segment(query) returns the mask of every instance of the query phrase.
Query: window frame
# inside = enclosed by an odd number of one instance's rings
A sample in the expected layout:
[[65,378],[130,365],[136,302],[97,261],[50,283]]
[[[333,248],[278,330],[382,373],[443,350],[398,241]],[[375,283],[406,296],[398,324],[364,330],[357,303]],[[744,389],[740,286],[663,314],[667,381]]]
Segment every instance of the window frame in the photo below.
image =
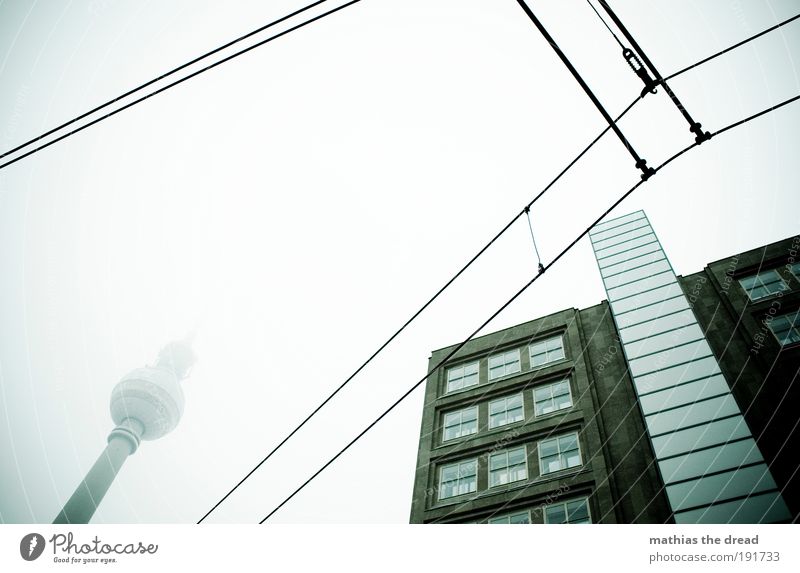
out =
[[[786,317],[794,316],[800,321],[800,309],[796,309],[791,311],[774,316],[772,320],[767,325],[769,330],[781,348],[781,349],[800,344],[800,340],[784,343],[782,339],[778,337],[777,333],[773,330],[773,325],[776,319]],[[800,334],[800,322],[795,322],[789,328],[786,334],[791,333],[793,329]]]
[[[759,302],[778,295],[780,293],[791,290],[786,280],[776,268],[765,269],[759,272],[752,273],[739,277],[738,281],[740,288],[744,291],[750,302]],[[771,292],[757,298],[753,298],[752,291],[757,288],[762,288],[767,284],[779,283],[784,286],[779,291]],[[754,285],[748,289],[741,282],[747,279],[753,279],[760,281],[760,285]],[[778,281],[772,281],[766,284],[760,276],[772,273],[777,277]]]
[[[563,471],[583,466],[584,464],[579,432],[577,430],[555,436],[541,439],[537,442],[537,454],[539,465],[539,471],[540,475],[553,474]],[[572,435],[574,435],[577,448],[579,463],[575,465],[566,467],[562,467],[556,470],[550,470],[544,471],[544,468],[542,452],[542,443],[554,440],[556,440],[559,458],[563,453],[560,446],[560,438]]]
[[[463,391],[481,384],[480,377],[480,360],[476,360],[459,364],[459,365],[447,367],[445,373],[444,395],[448,395]],[[450,373],[455,370],[462,369],[461,381],[466,377],[463,373],[467,366],[476,365],[477,369],[476,374],[476,382],[467,386],[462,386],[456,389],[450,390]]]
[[[479,433],[479,408],[478,404],[474,404],[474,405],[448,411],[442,412],[441,423],[441,443],[447,443]],[[446,424],[447,416],[457,413],[461,415],[458,424],[459,428],[464,425],[463,418],[463,413],[467,410],[471,410],[475,410],[475,431],[468,434],[464,434],[451,438],[446,438],[446,428],[448,427]]]
[[[449,463],[441,464],[439,467],[437,486],[437,501],[441,501],[455,498],[478,492],[478,479],[479,469],[478,458],[469,458]],[[475,468],[474,478],[475,482],[475,490],[444,497],[441,496],[444,490],[442,484],[442,475],[445,469],[452,466],[458,466],[459,470],[462,464],[467,464],[469,463],[473,463]],[[457,480],[457,485],[460,485]],[[459,475],[459,480],[461,479]]]
[[[525,514],[528,520],[526,524],[532,524],[531,512],[530,508],[525,510],[508,512],[498,516],[487,518],[487,524],[504,525],[511,525],[510,520],[511,516]],[[500,519],[509,519],[509,523],[498,523],[495,521]]]
[[[488,401],[487,404],[487,430],[493,430],[511,425],[525,422],[525,407],[524,392],[521,391],[516,393],[502,396]],[[508,418],[508,411],[507,402],[509,398],[513,398],[518,396],[520,400],[520,406],[522,413],[522,418],[520,419],[493,426],[492,423],[492,415],[491,404],[504,400],[506,407],[504,411]]]
[[[528,344],[528,349],[530,368],[535,369],[542,368],[548,365],[557,363],[566,359],[566,348],[563,331],[562,333],[544,338],[539,339]],[[534,364],[534,356],[533,349],[535,345],[545,344],[546,345],[548,341],[556,339],[559,338],[561,342],[561,357],[552,359],[539,364]],[[550,351],[545,348],[544,356],[547,357]],[[542,353],[535,354],[539,357]]]
[[[491,490],[491,489],[504,486],[508,486],[515,483],[528,481],[530,478],[530,474],[528,464],[528,453],[527,444],[522,444],[520,445],[506,448],[502,450],[491,453],[487,456],[486,468],[487,472],[487,489]],[[514,450],[519,450],[523,450],[523,455],[525,471],[525,477],[504,483],[500,483],[492,485],[492,478],[491,459],[495,456],[505,454],[507,464],[510,452]],[[512,466],[506,465],[504,469],[508,472]]]
[[[589,520],[588,523],[593,524],[592,517],[591,506],[589,502],[589,496],[581,498],[575,498],[559,502],[548,504],[543,511],[543,524],[562,525],[581,525],[578,523],[571,523],[569,520],[569,515],[567,511],[566,505],[571,502],[582,501],[585,503]],[[568,520],[564,523],[552,523],[548,521],[547,512],[548,508],[552,507],[558,505],[564,505],[564,513]]]
[[795,279],[796,281],[800,282],[800,261],[792,263],[787,263],[786,267],[787,267],[790,273]]
[[[539,418],[554,415],[564,411],[571,410],[575,405],[571,389],[571,382],[569,377],[567,377],[556,381],[547,382],[535,385],[531,390],[534,418]],[[542,388],[554,386],[561,383],[566,383],[567,386],[570,405],[559,409],[544,413],[538,413],[537,407],[536,390]],[[551,403],[554,399],[551,389],[549,401],[550,399]]]
[[[487,377],[488,381],[495,381],[512,375],[516,375],[522,373],[521,355],[520,348],[519,347],[510,350],[506,350],[487,356]],[[503,359],[503,374],[493,377],[492,372],[491,359],[502,355]],[[509,363],[505,361],[506,355],[511,354],[516,352],[516,361],[518,365],[518,370],[512,372],[508,372],[507,369]]]

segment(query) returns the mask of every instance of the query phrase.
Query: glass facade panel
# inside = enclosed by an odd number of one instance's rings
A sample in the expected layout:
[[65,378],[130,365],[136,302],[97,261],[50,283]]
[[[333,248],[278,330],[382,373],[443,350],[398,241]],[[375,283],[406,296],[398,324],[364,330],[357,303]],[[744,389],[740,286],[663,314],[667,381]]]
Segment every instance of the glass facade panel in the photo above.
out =
[[671,271],[671,267],[666,259],[649,263],[645,265],[639,266],[623,272],[609,276],[605,279],[609,289],[637,281],[667,271]]
[[633,376],[639,376],[643,374],[656,371],[696,359],[711,356],[712,354],[709,346],[705,339],[672,348],[637,359],[633,359],[629,360],[630,369]]
[[536,416],[544,415],[564,409],[569,408],[573,405],[569,381],[564,380],[551,384],[539,386],[533,389],[534,405],[534,412]]
[[716,524],[739,523],[747,524],[758,523],[772,523],[778,521],[791,521],[791,515],[778,492],[771,492],[751,497],[675,514],[676,523],[707,523]]
[[516,395],[505,397],[489,402],[489,428],[493,428],[524,420],[523,398],[521,393]]
[[479,362],[475,362],[448,369],[447,374],[447,393],[453,392],[471,386],[478,384],[479,378]]
[[602,249],[597,248],[596,253],[599,259],[601,257],[603,263],[605,262],[605,258],[613,255],[617,255],[635,248],[656,242],[656,237],[652,232],[641,236],[634,239],[621,242],[614,245],[604,245]]
[[601,250],[613,247],[639,238],[648,234],[652,234],[652,231],[648,225],[644,225],[636,229],[622,233],[613,237],[595,242],[594,245],[596,249]]
[[725,395],[699,402],[695,402],[684,406],[663,412],[646,416],[646,423],[651,436],[656,436],[663,433],[720,418],[728,415],[739,414],[739,408],[731,394],[728,391]]
[[729,441],[750,436],[750,432],[742,416],[740,415],[726,419],[714,421],[700,426],[678,431],[653,438],[652,441],[655,454],[659,459],[684,453],[690,450],[716,445]]
[[565,358],[563,336],[559,335],[548,339],[532,343],[529,347],[531,367],[537,367],[555,361],[560,360]]
[[651,304],[660,302],[678,295],[684,296],[683,292],[676,280],[668,284],[621,300],[617,300],[613,297],[609,298],[613,312],[617,315],[637,309]]
[[730,391],[728,385],[723,376],[716,375],[711,377],[646,395],[640,397],[640,403],[643,411],[646,415],[665,409],[692,403],[698,400],[724,394]]
[[625,215],[604,221],[595,226],[591,233],[600,232],[608,230],[611,228],[636,219],[645,219],[646,217],[643,210],[639,210]]
[[663,253],[657,241],[653,238],[650,242],[646,242],[638,246],[623,250],[615,254],[607,256],[597,261],[602,273],[608,270],[608,274],[612,274],[611,268],[623,264],[628,261],[635,261],[639,257],[658,255],[663,257]]
[[446,413],[443,420],[443,441],[446,441],[473,434],[478,431],[478,425],[477,421],[478,413],[478,407],[474,406],[462,410]]
[[[697,323],[692,310],[687,308],[676,312],[670,309],[681,305],[666,301],[672,304],[659,304],[629,313],[623,316],[630,316],[634,318],[640,318],[661,310],[661,315],[649,320],[620,330],[620,338],[623,343],[627,343],[684,326]],[[678,300],[685,305],[685,297],[672,300]],[[650,313],[642,311],[653,309]]]
[[699,477],[705,474],[727,469],[731,469],[746,464],[762,461],[763,459],[753,439],[747,439],[738,442],[730,443],[700,451],[687,454],[658,462],[665,484],[690,478]]
[[596,243],[641,227],[648,225],[646,218],[642,217],[633,219],[630,221],[611,226],[605,230],[595,231],[591,236],[592,243]]
[[655,249],[651,246],[649,252],[646,247],[637,255],[626,254],[625,258],[613,264],[609,264],[601,267],[601,276],[608,277],[639,267],[658,261],[665,260],[663,253],[656,243]]
[[660,286],[671,284],[677,284],[675,276],[670,269],[643,279],[617,287],[607,289],[608,296],[616,301],[628,297],[632,297],[643,291],[654,289]]
[[666,489],[672,507],[676,511],[723,501],[740,496],[748,495],[767,490],[776,489],[776,485],[766,465],[758,465],[714,475],[669,486]]
[[674,386],[678,384],[706,377],[720,372],[716,359],[712,356],[700,359],[645,375],[635,376],[634,381],[635,385],[639,394],[651,392]]
[[520,355],[519,348],[489,357],[488,364],[489,380],[491,380],[515,373],[520,372]]
[[740,279],[739,283],[753,302],[773,295],[783,291],[788,290],[788,286],[778,273],[776,269],[771,269],[746,277]]
[[777,340],[783,346],[800,342],[800,309],[795,312],[776,316],[768,323],[770,329]]
[[634,342],[626,343],[625,348],[627,356],[631,360],[680,346],[690,342],[700,340],[704,340],[704,334],[697,324],[693,323],[670,331],[659,334],[652,335]]

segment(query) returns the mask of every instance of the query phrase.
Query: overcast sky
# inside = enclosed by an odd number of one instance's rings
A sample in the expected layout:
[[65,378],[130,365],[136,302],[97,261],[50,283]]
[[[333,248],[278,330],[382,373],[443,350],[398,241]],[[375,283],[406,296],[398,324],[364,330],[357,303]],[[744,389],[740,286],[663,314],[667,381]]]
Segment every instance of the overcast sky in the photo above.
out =
[[[605,126],[602,118],[514,0],[365,0],[328,18],[253,51],[0,171],[0,522],[50,522],[99,454],[112,427],[108,409],[110,391],[123,374],[152,361],[163,344],[201,323],[195,346],[200,359],[185,386],[186,414],[173,434],[144,445],[126,464],[96,515],[95,522],[195,522],[325,396],[361,363]],[[297,0],[260,2],[0,0],[0,147],[3,151],[191,58],[302,6]],[[614,213],[645,209],[677,273],[694,273],[711,261],[798,233],[800,104],[794,104],[693,149],[642,187]],[[430,351],[462,340],[536,272],[528,228],[522,219],[462,279],[326,409],[211,517],[210,521],[256,522],[425,373]],[[423,396],[420,389],[277,514],[270,522],[408,522]],[[695,118],[711,131],[799,93],[800,21],[673,80],[672,87]],[[797,0],[763,2],[616,0],[612,5],[665,75],[797,13]],[[620,142],[608,134],[531,212],[545,264],[640,176]],[[533,0],[529,3],[613,116],[642,90],[611,37],[584,0]],[[496,330],[566,308],[591,306],[605,297],[587,238],[487,329]],[[682,117],[661,90],[638,105],[620,125],[649,165],[657,165],[693,140]]]

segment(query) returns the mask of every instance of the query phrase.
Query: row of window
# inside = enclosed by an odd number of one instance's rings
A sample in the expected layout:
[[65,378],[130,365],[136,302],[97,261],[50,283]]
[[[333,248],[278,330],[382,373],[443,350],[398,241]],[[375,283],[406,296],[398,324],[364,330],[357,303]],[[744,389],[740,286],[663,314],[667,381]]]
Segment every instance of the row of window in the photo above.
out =
[[[572,407],[573,403],[569,380],[563,380],[556,382],[535,387],[532,392],[535,416],[540,416]],[[523,392],[493,400],[488,403],[488,429],[493,429],[525,420],[523,397]],[[442,426],[442,441],[444,442],[474,434],[478,432],[478,404],[466,408],[444,414]]]
[[[769,269],[756,274],[741,278],[739,282],[743,289],[747,294],[751,301],[756,301],[790,289],[788,285],[778,272],[777,269]],[[787,266],[793,275],[800,281],[800,261]]]
[[[544,523],[549,524],[582,524],[591,523],[591,517],[589,507],[588,498],[581,498],[562,502],[549,504],[545,506],[543,511]],[[488,519],[488,524],[528,524],[532,523],[530,510],[523,510]]]
[[[537,446],[540,474],[543,475],[578,466],[582,464],[578,433],[570,433],[538,441]],[[488,487],[491,488],[525,480],[529,478],[527,444],[489,454],[487,467],[488,475]],[[441,466],[439,476],[439,500],[468,494],[476,492],[478,487],[478,458],[473,458]]]
[[[740,284],[747,294],[751,301],[758,301],[791,289],[776,269],[770,269],[738,280]],[[768,324],[770,329],[777,340],[783,346],[800,342],[800,310],[774,316]],[[800,262],[787,265],[792,274],[800,281]]]
[[[531,369],[565,358],[563,336],[560,335],[530,344],[528,347]],[[488,356],[488,380],[492,381],[521,371],[521,365],[520,348]],[[447,376],[446,393],[452,393],[479,384],[479,360],[448,369]]]

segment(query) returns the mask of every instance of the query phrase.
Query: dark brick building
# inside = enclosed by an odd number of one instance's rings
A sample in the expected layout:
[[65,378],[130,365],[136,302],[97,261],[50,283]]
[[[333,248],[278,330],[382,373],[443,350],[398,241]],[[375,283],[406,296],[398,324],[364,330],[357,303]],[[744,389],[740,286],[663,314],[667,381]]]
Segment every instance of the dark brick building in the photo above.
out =
[[[600,224],[590,235],[609,300],[585,309],[568,309],[473,340],[427,380],[411,515],[411,523],[543,523],[786,522],[798,514],[797,472],[797,381],[800,364],[800,265],[800,236],[711,263],[702,272],[676,278],[645,214],[640,211]],[[453,347],[433,351],[429,364],[432,369]]]

